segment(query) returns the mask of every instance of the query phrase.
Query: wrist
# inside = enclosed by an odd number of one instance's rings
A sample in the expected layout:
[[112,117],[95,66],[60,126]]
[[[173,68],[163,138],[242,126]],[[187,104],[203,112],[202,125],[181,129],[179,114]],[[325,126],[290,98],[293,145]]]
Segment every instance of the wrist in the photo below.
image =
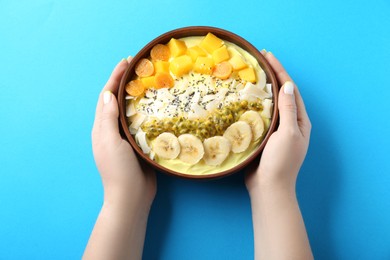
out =
[[105,189],[104,194],[104,198],[103,207],[121,213],[127,214],[135,212],[144,213],[148,215],[150,210],[153,200],[146,197],[144,192],[135,192],[137,191],[129,192],[126,190],[124,191],[120,189]]
[[283,192],[295,193],[296,179],[298,172],[292,169],[283,169],[272,167],[266,167],[260,164],[259,168],[247,176],[248,177],[246,181],[249,194],[256,193],[260,192],[273,193],[274,191]]
[[276,179],[257,178],[256,182],[248,187],[248,192],[250,196],[251,200],[256,200],[257,198],[270,197],[275,197],[279,198],[286,197],[296,197],[295,186],[295,181],[288,181],[281,179],[278,180]]

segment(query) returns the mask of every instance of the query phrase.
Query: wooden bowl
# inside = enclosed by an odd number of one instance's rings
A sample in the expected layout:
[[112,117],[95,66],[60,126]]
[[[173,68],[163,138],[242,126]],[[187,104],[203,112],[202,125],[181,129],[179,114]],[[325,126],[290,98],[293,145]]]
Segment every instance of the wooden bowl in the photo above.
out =
[[[279,87],[274,73],[270,65],[260,52],[251,44],[241,37],[231,32],[219,28],[203,26],[193,26],[176,29],[165,33],[150,42],[136,54],[129,64],[121,80],[118,94],[119,110],[120,113],[119,118],[121,130],[124,136],[129,142],[135,151],[137,155],[158,171],[175,176],[190,179],[212,179],[224,177],[237,172],[241,170],[261,154],[271,134],[276,130],[278,119],[278,95]],[[149,57],[150,51],[155,44],[166,44],[172,38],[180,38],[192,36],[204,36],[210,32],[221,39],[235,44],[247,51],[251,55],[256,58],[267,77],[267,83],[271,83],[273,95],[272,97],[273,105],[272,117],[268,131],[258,147],[248,158],[239,164],[227,170],[212,174],[202,175],[193,175],[181,173],[164,167],[153,160],[146,154],[144,154],[129,131],[126,118],[126,102],[125,98],[126,94],[125,87],[128,82],[134,77],[135,71],[135,66],[140,59]]]

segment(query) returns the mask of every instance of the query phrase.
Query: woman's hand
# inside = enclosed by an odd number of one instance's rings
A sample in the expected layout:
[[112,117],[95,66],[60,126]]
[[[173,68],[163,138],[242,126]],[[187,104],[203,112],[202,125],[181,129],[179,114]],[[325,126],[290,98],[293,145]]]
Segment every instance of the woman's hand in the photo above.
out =
[[306,155],[310,138],[311,124],[304,105],[301,95],[290,77],[277,59],[270,53],[262,53],[271,65],[276,75],[279,84],[282,85],[279,95],[279,104],[277,109],[279,109],[280,121],[279,128],[270,137],[265,147],[261,157],[260,164],[247,175],[246,182],[248,190],[251,193],[262,188],[259,186],[270,185],[277,186],[290,191],[295,191],[295,185],[297,176],[300,168]]
[[96,164],[102,179],[104,190],[104,198],[105,202],[116,200],[128,200],[135,197],[139,199],[141,203],[150,208],[156,192],[156,186],[155,175],[150,169],[145,166],[141,165],[132,148],[128,142],[122,138],[119,132],[118,121],[119,112],[116,96],[121,78],[128,64],[128,60],[122,60],[116,67],[101,93],[97,104],[95,120],[92,132],[92,140],[93,152]]
[[118,105],[116,96],[121,78],[128,65],[128,60],[122,60],[116,67],[101,93],[97,104],[95,120],[92,132],[92,142],[95,161],[103,182],[104,192],[104,202],[84,253],[83,259],[141,259],[145,237],[147,221],[151,205],[156,193],[156,178],[154,172],[141,165],[129,143],[121,138],[118,125]]
[[265,147],[258,166],[250,170],[246,177],[246,184],[251,200],[255,247],[255,259],[313,259],[305,227],[295,194],[296,179],[300,168],[306,155],[309,143],[311,126],[303,101],[297,88],[278,60],[270,53],[262,53],[274,69],[278,81],[282,86],[280,90],[278,107],[280,118],[280,124],[278,130],[272,134]]

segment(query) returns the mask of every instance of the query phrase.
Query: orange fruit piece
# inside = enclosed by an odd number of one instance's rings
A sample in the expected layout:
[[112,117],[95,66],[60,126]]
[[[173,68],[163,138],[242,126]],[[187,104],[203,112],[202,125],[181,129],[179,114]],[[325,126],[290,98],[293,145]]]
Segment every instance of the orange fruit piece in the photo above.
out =
[[154,71],[154,67],[153,63],[149,60],[145,58],[143,58],[136,64],[135,69],[135,73],[140,77],[148,77],[153,75]]
[[174,80],[170,74],[165,72],[160,72],[162,73],[157,73],[155,76],[155,86],[157,89],[164,88],[169,88],[174,86]]
[[126,92],[130,95],[133,96],[139,96],[144,93],[145,89],[143,85],[141,80],[137,79],[135,80],[133,80],[128,83],[127,84],[125,87]]
[[253,68],[252,67],[248,67],[248,68],[243,69],[238,72],[238,75],[242,80],[252,82],[250,83],[255,83],[256,81],[256,74]]
[[157,44],[152,48],[150,53],[152,60],[159,60],[168,61],[170,57],[170,50],[168,46],[161,44]]
[[214,76],[221,79],[225,79],[229,78],[233,70],[233,68],[231,64],[229,62],[225,61],[226,62],[222,62],[216,65],[213,70],[213,76]]
[[155,84],[155,76],[149,76],[151,77],[147,77],[141,78],[141,81],[145,89],[152,88],[154,88]]

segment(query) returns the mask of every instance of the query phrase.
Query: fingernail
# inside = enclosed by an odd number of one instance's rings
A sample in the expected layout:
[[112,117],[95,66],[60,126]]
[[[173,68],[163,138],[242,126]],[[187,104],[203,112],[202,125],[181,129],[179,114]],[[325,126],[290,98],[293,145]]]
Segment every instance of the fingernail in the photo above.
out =
[[112,93],[109,91],[105,91],[103,95],[103,103],[106,104],[107,104],[111,101],[112,97]]
[[289,95],[293,95],[294,93],[294,84],[290,81],[286,81],[284,85],[284,93]]
[[122,58],[121,61],[121,62],[126,61],[126,58]]
[[264,55],[268,52],[267,51],[266,49],[262,49],[260,52]]
[[127,59],[128,63],[129,62],[132,60],[132,56],[128,56]]

